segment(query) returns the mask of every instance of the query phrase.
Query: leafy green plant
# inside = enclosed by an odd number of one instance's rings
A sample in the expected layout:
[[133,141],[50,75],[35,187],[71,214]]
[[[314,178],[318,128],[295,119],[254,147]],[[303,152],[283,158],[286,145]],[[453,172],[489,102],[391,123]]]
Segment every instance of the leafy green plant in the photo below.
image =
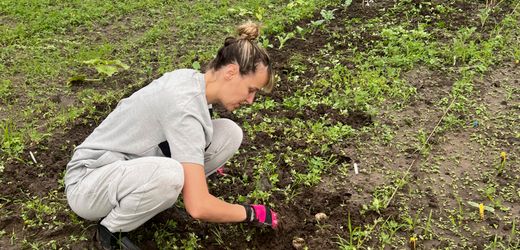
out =
[[14,130],[14,124],[10,121],[4,121],[0,123],[1,135],[0,141],[2,146],[0,148],[3,153],[4,154],[10,157],[17,157],[23,151],[25,147],[23,138],[22,134]]
[[383,209],[386,209],[388,202],[390,199],[392,195],[393,187],[389,185],[384,185],[377,187],[374,191],[372,195],[372,199],[369,205],[363,204],[362,208],[363,208],[362,212],[370,211],[374,211],[380,214]]
[[4,103],[7,103],[12,93],[12,83],[10,80],[6,79],[0,81],[0,101]]
[[281,50],[284,46],[286,42],[290,39],[295,37],[295,36],[294,32],[289,32],[282,35],[277,35],[276,38],[278,39],[279,43],[278,49]]
[[430,210],[428,217],[425,222],[425,225],[420,227],[424,230],[423,231],[422,233],[419,237],[420,239],[424,239],[429,240],[433,239],[433,238],[435,234],[433,231],[432,224],[432,214],[433,210]]
[[25,225],[29,228],[41,227],[45,227],[49,225],[48,217],[53,216],[57,211],[57,207],[55,202],[48,203],[44,200],[38,197],[34,197],[33,199],[29,200],[22,204],[22,211],[21,216],[23,220]]
[[353,227],[351,219],[350,212],[349,211],[347,218],[348,239],[344,239],[338,235],[337,237],[338,241],[339,242],[336,242],[341,250],[355,250],[359,248],[362,244],[365,238],[369,235],[369,231],[365,231],[359,226],[357,226]]
[[481,27],[485,27],[484,26],[492,11],[492,8],[485,7],[487,8],[480,9],[478,14],[479,20],[480,18]]
[[321,181],[321,176],[324,171],[332,165],[335,164],[335,160],[331,159],[325,160],[320,157],[314,156],[308,160],[307,165],[307,169],[305,173],[299,173],[293,169],[291,172],[293,179],[294,184],[296,185],[313,186],[317,184]]
[[401,229],[404,225],[401,224],[393,220],[386,220],[381,226],[381,232],[380,230],[379,240],[381,245],[381,249],[384,249],[385,246],[392,243],[392,240],[397,231]]
[[428,155],[430,149],[430,145],[427,140],[428,138],[428,132],[427,134],[424,130],[420,129],[417,133],[416,137],[418,141],[417,147],[417,151],[421,152],[421,154],[425,156]]
[[477,209],[479,209],[480,218],[483,219],[484,219],[485,216],[484,215],[485,211],[487,211],[491,213],[495,213],[495,209],[493,207],[487,206],[482,203],[477,203],[472,201],[468,201],[468,204],[473,207]]
[[454,37],[453,43],[451,48],[446,48],[452,53],[453,63],[454,67],[458,62],[465,63],[469,62],[476,53],[478,53],[478,47],[473,39],[472,41],[471,38],[474,33],[476,29],[475,27],[469,28],[466,27],[459,30],[455,39]]
[[96,69],[99,74],[109,77],[118,72],[122,69],[127,70],[130,68],[127,64],[123,63],[119,60],[105,60],[97,58],[89,60],[81,62],[87,65],[92,66]]

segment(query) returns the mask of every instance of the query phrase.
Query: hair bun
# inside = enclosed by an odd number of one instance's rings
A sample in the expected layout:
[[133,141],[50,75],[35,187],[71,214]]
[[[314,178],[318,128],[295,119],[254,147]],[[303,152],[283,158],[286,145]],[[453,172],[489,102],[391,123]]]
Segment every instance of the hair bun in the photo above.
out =
[[238,30],[238,39],[250,40],[251,41],[255,40],[259,35],[259,25],[250,21],[247,22],[239,26],[238,27],[237,32]]
[[227,46],[236,42],[236,38],[232,37],[227,37],[224,42],[224,46]]

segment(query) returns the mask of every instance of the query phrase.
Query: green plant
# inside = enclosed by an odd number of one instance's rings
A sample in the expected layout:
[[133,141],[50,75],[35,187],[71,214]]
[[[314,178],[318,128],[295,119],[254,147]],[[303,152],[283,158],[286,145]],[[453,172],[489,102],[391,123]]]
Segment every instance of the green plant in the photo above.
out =
[[48,218],[57,212],[56,202],[47,203],[45,200],[38,197],[33,197],[33,199],[27,201],[22,204],[22,211],[21,216],[23,220],[25,225],[29,228],[42,227],[48,226],[49,222],[48,223]]
[[331,159],[326,160],[316,156],[309,159],[307,163],[307,169],[306,173],[299,173],[294,170],[290,170],[292,175],[294,184],[296,185],[313,186],[317,184],[321,181],[321,176],[324,171],[332,165],[335,164],[335,160]]
[[353,227],[351,219],[350,213],[349,211],[347,218],[348,240],[344,239],[338,235],[336,238],[338,239],[338,242],[336,242],[341,250],[353,250],[357,249],[362,245],[364,238],[368,237],[369,231],[363,231],[361,227],[359,226]]
[[455,66],[459,60],[462,63],[468,63],[472,57],[478,52],[478,48],[475,42],[470,39],[474,33],[476,29],[475,27],[470,28],[466,28],[466,27],[459,30],[455,39],[454,37],[453,43],[451,48],[447,48],[454,54],[452,55],[453,61],[453,66]]
[[478,15],[479,18],[481,23],[481,27],[485,27],[484,26],[491,13],[493,9],[488,7],[485,8],[481,9],[480,8]]
[[393,191],[399,187],[403,185],[398,185],[393,186],[391,185],[382,185],[378,187],[374,190],[372,195],[372,199],[369,205],[363,204],[362,208],[364,209],[361,211],[374,211],[380,214],[382,210],[387,208],[392,196]]
[[517,230],[516,227],[516,218],[513,218],[511,230],[511,232],[508,239],[508,245],[514,249],[518,249],[520,246],[520,235]]
[[126,64],[123,63],[119,60],[104,60],[97,58],[89,60],[81,62],[87,65],[92,66],[96,69],[98,73],[106,76],[109,77],[116,73],[121,69],[128,70],[130,67]]
[[334,13],[337,9],[328,10],[324,9],[323,8],[320,12],[320,14],[325,22],[329,22],[335,19]]
[[0,150],[6,155],[10,157],[17,157],[25,148],[23,139],[22,134],[14,130],[14,124],[10,121],[4,121],[0,123],[0,128],[2,132],[2,136],[0,141],[1,145]]
[[428,135],[424,130],[420,129],[417,133],[417,137],[418,143],[416,147],[416,151],[419,151],[424,156],[428,155],[431,146],[430,145],[427,140],[428,139]]
[[393,220],[387,220],[381,225],[381,229],[379,237],[379,240],[381,244],[381,249],[385,249],[385,245],[391,244],[394,236],[398,230],[399,230],[404,226]]
[[6,79],[0,81],[0,101],[4,103],[8,103],[8,102],[13,90],[12,83],[10,80]]
[[429,240],[433,239],[433,238],[435,234],[433,231],[432,226],[432,214],[433,210],[430,210],[430,212],[427,219],[426,220],[425,225],[421,227],[423,230],[422,234],[418,237],[421,239],[424,239]]
[[477,209],[479,209],[479,213],[481,218],[485,216],[482,215],[486,212],[483,211],[487,211],[491,213],[495,213],[495,209],[493,207],[487,206],[482,203],[478,203],[470,201],[468,201],[468,204],[473,207]]
[[282,35],[277,35],[276,38],[278,39],[279,43],[278,49],[281,50],[284,46],[286,42],[290,39],[295,37],[295,36],[294,32],[289,32]]
[[183,239],[181,240],[182,248],[180,249],[190,249],[188,250],[198,249],[202,248],[199,243],[199,239],[195,233],[189,233],[189,237],[187,239]]

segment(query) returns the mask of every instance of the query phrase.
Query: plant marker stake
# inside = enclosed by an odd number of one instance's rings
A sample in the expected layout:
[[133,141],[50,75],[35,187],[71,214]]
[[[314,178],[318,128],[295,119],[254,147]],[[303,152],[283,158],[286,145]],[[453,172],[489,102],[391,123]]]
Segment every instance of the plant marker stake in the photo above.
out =
[[484,220],[484,205],[485,204],[481,203],[479,205],[479,212],[481,220]]
[[352,164],[354,165],[354,170],[355,174],[359,174],[358,164],[356,163]]
[[413,250],[417,249],[416,248],[416,244],[417,238],[414,236],[413,235],[410,239],[410,248]]
[[501,161],[502,163],[506,161],[506,156],[507,156],[506,152],[501,152],[501,154],[500,155],[502,160]]
[[501,159],[500,166],[498,170],[499,174],[503,172],[504,170],[507,155],[506,152],[502,151],[500,154]]
[[31,158],[36,165],[37,163],[37,162],[33,153],[31,152],[33,151],[29,151]]
[[222,176],[226,176],[225,171],[224,173],[224,169],[225,168],[221,167],[217,169],[216,172],[218,175]]

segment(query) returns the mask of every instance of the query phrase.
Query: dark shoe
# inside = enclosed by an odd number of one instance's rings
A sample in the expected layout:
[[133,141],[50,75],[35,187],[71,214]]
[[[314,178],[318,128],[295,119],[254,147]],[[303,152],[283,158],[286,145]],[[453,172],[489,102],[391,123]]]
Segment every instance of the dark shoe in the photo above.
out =
[[120,249],[133,250],[140,250],[136,245],[131,242],[126,233],[114,233],[110,232],[107,228],[98,223],[94,241],[98,244],[96,244],[99,249],[108,250],[116,250]]

